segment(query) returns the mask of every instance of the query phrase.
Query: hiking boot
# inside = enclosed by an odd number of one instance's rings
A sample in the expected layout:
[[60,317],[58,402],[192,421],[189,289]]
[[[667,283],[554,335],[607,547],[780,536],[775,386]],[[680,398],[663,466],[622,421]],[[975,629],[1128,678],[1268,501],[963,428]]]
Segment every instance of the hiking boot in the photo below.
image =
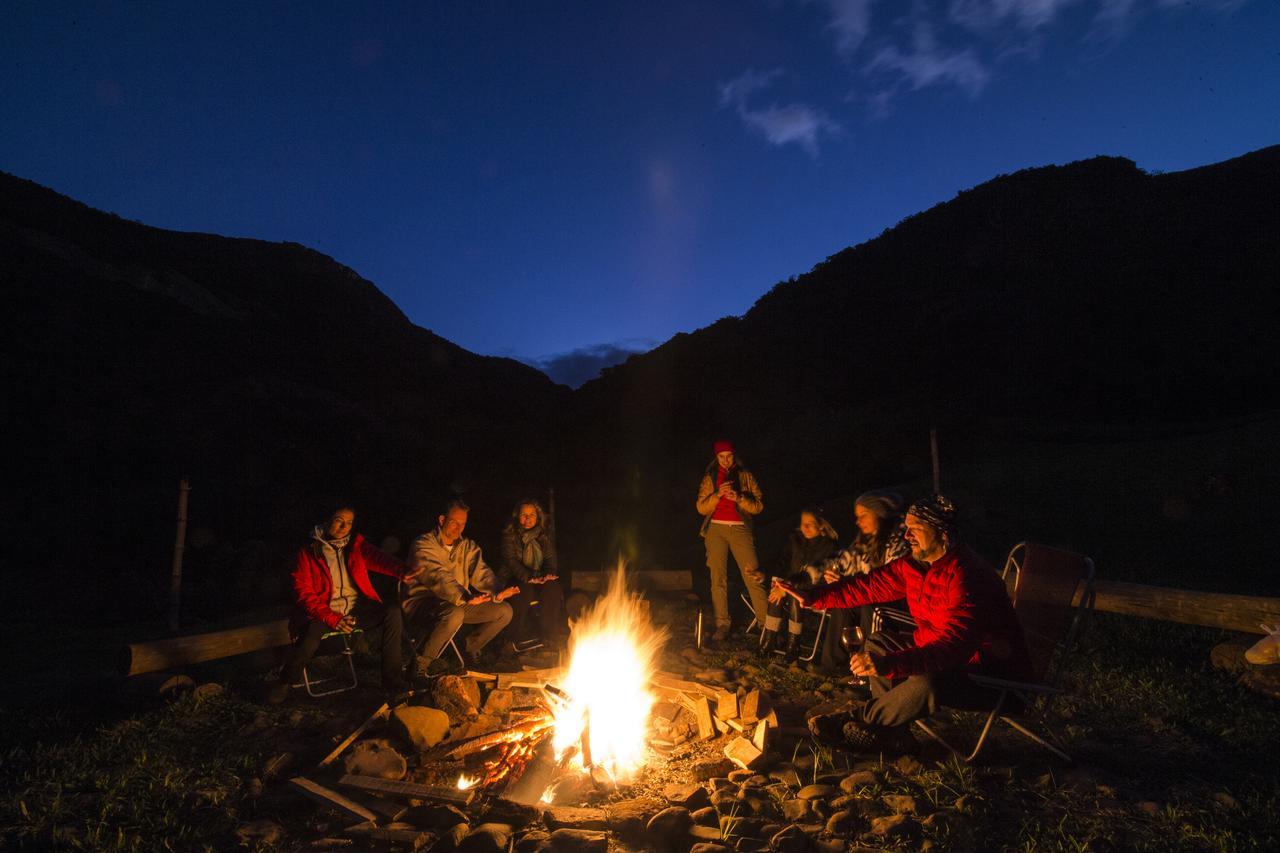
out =
[[800,655],[800,651],[799,634],[789,633],[787,637],[786,644],[783,653],[784,660],[788,663],[796,662]]
[[712,641],[716,643],[722,643],[728,639],[730,632],[730,625],[719,625],[715,630],[711,638]]
[[844,746],[852,751],[870,753],[903,751],[894,747],[903,745],[898,736],[902,733],[875,726],[870,726],[857,720],[845,724],[842,729]]
[[807,722],[809,730],[813,737],[823,743],[830,745],[841,745],[844,739],[843,730],[847,724],[852,724],[853,716],[850,712],[842,711],[833,713],[817,715],[809,718]]
[[291,689],[291,684],[285,680],[278,680],[270,685],[267,690],[265,696],[266,701],[271,704],[276,705],[283,703],[287,698]]

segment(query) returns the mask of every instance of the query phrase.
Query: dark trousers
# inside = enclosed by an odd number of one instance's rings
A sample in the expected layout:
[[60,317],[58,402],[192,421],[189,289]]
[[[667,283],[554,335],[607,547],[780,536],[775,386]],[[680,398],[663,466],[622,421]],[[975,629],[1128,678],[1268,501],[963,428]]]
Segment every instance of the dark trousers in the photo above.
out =
[[511,606],[513,613],[509,635],[514,642],[530,639],[529,612],[534,601],[539,602],[537,615],[538,627],[537,637],[547,643],[556,642],[567,634],[567,624],[564,614],[564,594],[561,582],[557,579],[540,584],[520,584],[520,593],[506,600]]
[[[390,601],[378,602],[360,595],[351,614],[355,617],[357,626],[367,632],[379,628],[383,687],[398,688],[403,682],[403,659],[402,655],[403,623],[402,611],[393,591]],[[302,678],[302,669],[315,655],[320,645],[322,635],[333,630],[321,622],[311,620],[290,651],[289,656],[281,672],[281,680],[289,684],[297,683]]]
[[[845,627],[854,624],[861,626],[863,638],[869,638],[872,634],[872,620],[874,611],[879,605],[865,605],[849,609],[830,609],[827,630],[823,643],[820,661],[823,670],[834,671],[842,675],[848,674],[850,653],[843,648],[841,641],[842,632]],[[886,606],[905,610],[905,602],[894,602]]]
[[454,605],[430,595],[410,597],[405,603],[406,613],[415,637],[415,650],[418,645],[416,638],[429,629],[426,639],[422,644],[419,656],[428,661],[435,660],[464,624],[483,625],[465,639],[465,653],[474,657],[483,647],[506,627],[512,618],[512,609],[506,601],[469,605]]
[[[959,710],[988,711],[994,708],[999,695],[997,691],[981,687],[974,682],[964,670],[950,670],[934,673],[913,675],[895,682],[877,675],[869,679],[873,699],[862,708],[862,720],[866,725],[889,727],[902,726],[935,713],[940,706]],[[910,639],[886,632],[878,632],[868,638],[864,649],[874,657],[910,646]]]

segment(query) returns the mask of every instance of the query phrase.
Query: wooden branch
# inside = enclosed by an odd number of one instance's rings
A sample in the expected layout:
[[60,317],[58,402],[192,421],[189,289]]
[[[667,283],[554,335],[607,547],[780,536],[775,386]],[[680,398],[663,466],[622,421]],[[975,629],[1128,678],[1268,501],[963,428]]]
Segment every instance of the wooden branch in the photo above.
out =
[[1099,611],[1230,630],[1260,635],[1259,623],[1280,624],[1280,598],[1272,598],[1205,592],[1150,586],[1099,579],[1095,584],[1095,609]]
[[388,703],[383,703],[370,717],[357,728],[320,762],[318,766],[322,768],[328,766],[338,757],[373,723],[389,714],[389,707]]
[[555,721],[549,715],[528,721],[502,730],[478,736],[463,742],[444,753],[449,758],[460,758],[505,743],[516,741],[529,737],[553,726]]
[[118,666],[121,674],[127,676],[178,667],[290,644],[291,640],[288,629],[288,620],[283,619],[257,625],[209,633],[127,644],[121,651]]
[[323,805],[340,810],[363,821],[375,824],[379,821],[376,814],[335,791],[318,784],[304,777],[299,776],[292,779],[291,783],[305,795]]
[[405,781],[391,780],[375,777],[356,775],[344,775],[337,781],[340,785],[386,796],[393,796],[417,799],[424,799],[458,805],[469,805],[475,796],[477,790],[442,786],[429,786]]

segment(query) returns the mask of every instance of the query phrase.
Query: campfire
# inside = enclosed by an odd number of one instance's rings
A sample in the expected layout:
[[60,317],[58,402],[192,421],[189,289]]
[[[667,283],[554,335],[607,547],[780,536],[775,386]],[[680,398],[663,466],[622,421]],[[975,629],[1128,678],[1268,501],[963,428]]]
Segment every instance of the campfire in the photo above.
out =
[[[466,740],[448,750],[448,758],[470,760],[478,776],[461,775],[456,786],[462,790],[508,791],[521,779],[527,766],[537,757],[553,766],[552,782],[568,774],[586,774],[593,779],[614,786],[628,782],[645,763],[649,754],[650,715],[656,699],[649,687],[656,671],[655,662],[668,634],[651,626],[647,602],[626,587],[624,566],[619,565],[605,594],[574,624],[569,644],[567,666],[554,670],[520,674],[509,686],[533,693],[534,706],[512,711],[508,728]],[[539,798],[550,802],[555,796],[549,785]]]

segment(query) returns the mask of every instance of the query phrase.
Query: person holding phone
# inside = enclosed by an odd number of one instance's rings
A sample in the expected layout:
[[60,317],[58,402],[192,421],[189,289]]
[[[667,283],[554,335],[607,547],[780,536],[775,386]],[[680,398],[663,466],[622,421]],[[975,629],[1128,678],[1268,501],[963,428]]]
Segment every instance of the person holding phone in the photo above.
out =
[[722,643],[729,635],[731,623],[729,608],[727,571],[728,557],[731,551],[748,592],[757,621],[763,625],[767,617],[767,597],[753,536],[754,517],[763,511],[763,499],[760,487],[753,474],[737,459],[732,442],[721,440],[712,445],[715,457],[705,470],[699,485],[695,506],[703,518],[701,534],[705,542],[707,564],[710,574],[711,595],[716,624],[713,640]]

